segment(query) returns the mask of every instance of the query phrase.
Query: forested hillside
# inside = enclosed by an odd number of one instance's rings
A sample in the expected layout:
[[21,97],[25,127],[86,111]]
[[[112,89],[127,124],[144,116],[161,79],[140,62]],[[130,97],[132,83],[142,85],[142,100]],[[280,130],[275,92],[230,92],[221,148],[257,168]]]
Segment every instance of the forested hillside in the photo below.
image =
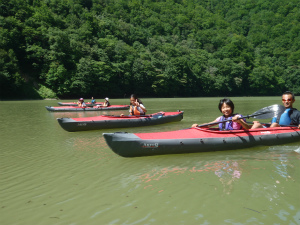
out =
[[15,98],[62,97],[120,97],[134,93],[143,96],[171,97],[176,96],[235,96],[258,95],[279,95],[287,89],[300,96],[300,0],[87,0],[0,0],[0,99]]

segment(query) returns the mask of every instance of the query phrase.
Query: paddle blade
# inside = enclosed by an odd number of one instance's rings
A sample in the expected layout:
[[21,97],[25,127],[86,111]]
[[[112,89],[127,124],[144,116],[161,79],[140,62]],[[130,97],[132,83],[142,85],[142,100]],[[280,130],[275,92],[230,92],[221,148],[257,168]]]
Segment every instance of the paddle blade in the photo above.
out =
[[248,117],[251,117],[259,119],[267,119],[275,117],[280,113],[284,111],[285,109],[286,108],[282,105],[275,104],[275,105],[268,106],[261,109],[257,111]]

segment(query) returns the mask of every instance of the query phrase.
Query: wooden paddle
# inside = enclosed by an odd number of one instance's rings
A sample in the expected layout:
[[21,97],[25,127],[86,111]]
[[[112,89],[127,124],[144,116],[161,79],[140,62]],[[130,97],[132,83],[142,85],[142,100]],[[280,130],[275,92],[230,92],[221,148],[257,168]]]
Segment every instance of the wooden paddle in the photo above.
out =
[[[241,117],[239,119],[247,118],[249,119],[250,117],[260,119],[266,119],[271,118],[278,115],[279,113],[284,111],[285,109],[286,108],[282,105],[275,104],[275,105],[268,106],[261,109],[253,113],[253,114]],[[222,123],[224,123],[228,121],[232,121],[232,119],[227,119],[229,120],[226,120],[215,122],[199,125],[196,127],[203,127],[217,124]]]

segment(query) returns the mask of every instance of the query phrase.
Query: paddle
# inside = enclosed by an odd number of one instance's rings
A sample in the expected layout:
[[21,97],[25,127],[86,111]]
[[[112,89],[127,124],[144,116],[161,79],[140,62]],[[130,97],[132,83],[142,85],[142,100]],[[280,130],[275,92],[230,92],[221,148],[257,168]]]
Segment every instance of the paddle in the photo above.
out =
[[146,118],[144,117],[148,118],[152,117],[156,118],[157,117],[162,116],[165,114],[163,113],[155,113],[157,114],[142,115],[126,115],[122,116],[116,115],[102,115],[106,117],[122,118],[128,118],[137,117],[141,117]]
[[[268,106],[261,109],[253,113],[253,114],[241,117],[239,119],[247,118],[249,119],[251,117],[259,119],[266,119],[271,118],[278,115],[279,113],[284,111],[285,109],[286,108],[282,105],[278,105],[277,104],[269,106]],[[226,120],[215,122],[205,124],[196,126],[199,127],[203,127],[211,125],[219,124],[220,123],[224,123],[228,121],[232,121],[232,119],[227,119],[229,120]]]

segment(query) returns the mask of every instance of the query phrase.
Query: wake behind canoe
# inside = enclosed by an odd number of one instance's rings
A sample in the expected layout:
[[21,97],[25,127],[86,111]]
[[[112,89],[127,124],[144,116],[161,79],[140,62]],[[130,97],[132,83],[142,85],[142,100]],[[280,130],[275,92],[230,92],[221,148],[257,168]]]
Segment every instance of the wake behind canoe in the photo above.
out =
[[143,116],[103,116],[105,115],[93,117],[75,118],[57,118],[58,121],[61,127],[67,131],[71,132],[78,131],[82,131],[104,129],[119,128],[143,126],[156,125],[165,123],[181,121],[183,118],[183,111],[179,111],[175,112],[161,112],[147,115]]

